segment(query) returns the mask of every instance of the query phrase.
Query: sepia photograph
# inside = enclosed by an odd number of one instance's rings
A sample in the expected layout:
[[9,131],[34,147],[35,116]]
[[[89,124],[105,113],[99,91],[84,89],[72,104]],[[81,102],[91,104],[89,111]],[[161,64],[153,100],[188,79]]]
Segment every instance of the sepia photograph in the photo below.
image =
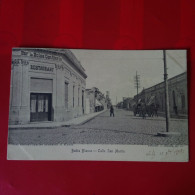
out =
[[187,67],[187,50],[95,50],[73,49],[35,48],[13,48],[10,81],[10,98],[8,130],[8,147],[7,156],[8,160],[97,160],[120,161],[140,161],[185,162],[189,161],[188,144],[188,112]]

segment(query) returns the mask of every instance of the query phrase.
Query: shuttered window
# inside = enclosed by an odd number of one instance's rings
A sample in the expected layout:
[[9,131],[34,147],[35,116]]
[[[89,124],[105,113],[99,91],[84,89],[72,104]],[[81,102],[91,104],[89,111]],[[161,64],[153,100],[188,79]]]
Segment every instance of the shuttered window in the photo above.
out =
[[65,82],[65,108],[68,109],[68,84],[69,83]]

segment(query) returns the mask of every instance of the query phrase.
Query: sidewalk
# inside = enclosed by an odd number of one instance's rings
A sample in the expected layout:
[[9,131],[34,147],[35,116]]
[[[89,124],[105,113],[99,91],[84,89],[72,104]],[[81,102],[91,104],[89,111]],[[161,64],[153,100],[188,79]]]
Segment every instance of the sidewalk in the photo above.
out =
[[[150,117],[146,115],[146,118],[144,119],[142,117],[138,116],[134,116],[131,118],[136,119],[150,120],[157,121],[165,121],[166,120],[165,115],[164,113],[164,115],[158,114],[158,117]],[[179,117],[181,118],[177,117],[170,117],[170,121],[185,121],[189,120],[185,117]]]
[[103,110],[103,111],[92,113],[76,118],[72,119],[68,121],[58,122],[49,121],[39,122],[32,122],[28,124],[14,125],[9,125],[9,130],[20,129],[20,130],[23,129],[51,129],[61,127],[68,127],[70,126],[83,124],[91,120],[102,113],[106,112],[108,110]]
[[[170,118],[173,119],[188,119],[188,115],[186,114],[181,114],[179,113],[178,115],[171,113],[170,114]],[[165,113],[163,112],[159,112],[158,110],[158,115],[164,117],[165,117]]]
[[[170,116],[170,120],[173,121],[189,120],[188,119],[188,115],[186,114],[173,115],[171,112]],[[158,117],[149,117],[146,113],[146,117],[145,120],[166,120],[165,115],[165,113],[163,112],[159,112],[158,110]],[[139,115],[134,116],[133,111],[129,111],[132,112],[132,118],[135,119],[142,119],[142,117],[138,116]],[[122,109],[125,110],[127,109]]]

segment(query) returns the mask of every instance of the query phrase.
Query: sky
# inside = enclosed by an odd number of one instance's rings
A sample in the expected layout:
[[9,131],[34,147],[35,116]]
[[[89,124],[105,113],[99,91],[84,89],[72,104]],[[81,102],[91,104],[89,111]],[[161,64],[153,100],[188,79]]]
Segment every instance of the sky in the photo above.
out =
[[[163,81],[164,77],[164,70],[163,51],[161,50],[107,50],[79,50],[70,50],[73,52],[84,68],[87,75],[86,84],[86,88],[97,87],[102,93],[106,94],[106,91],[109,91],[112,102],[114,104],[121,101],[123,97],[132,97],[137,94],[134,82],[134,77],[136,74],[136,70],[140,78],[140,84],[139,93],[145,88],[150,87]],[[186,71],[187,67],[186,66],[187,63],[186,58],[186,50],[166,50],[167,66],[168,79]]]

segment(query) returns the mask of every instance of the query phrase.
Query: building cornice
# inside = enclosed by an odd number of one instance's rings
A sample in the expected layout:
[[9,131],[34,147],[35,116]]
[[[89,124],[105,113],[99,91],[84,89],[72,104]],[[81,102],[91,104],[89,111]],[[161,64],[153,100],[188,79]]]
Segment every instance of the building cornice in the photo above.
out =
[[[75,56],[70,50],[66,49],[57,49],[47,48],[49,49],[41,48],[13,48],[13,51],[23,51],[38,52],[50,54],[53,54],[62,58],[62,60],[68,60],[68,61],[72,68],[73,68],[78,72],[86,79],[87,77],[86,73],[85,75],[85,70]],[[54,59],[52,60],[57,60],[55,59]]]
[[[168,79],[168,83],[169,85],[172,84],[173,80],[175,82],[180,81],[179,82],[185,79],[186,79],[187,73],[188,72],[184,72],[180,74],[175,76]],[[165,81],[161,82],[157,84],[147,88],[144,88],[138,95],[139,96],[145,93],[146,92],[151,90],[152,91],[157,89],[155,88],[157,88],[161,85],[163,85],[164,88],[164,82]],[[137,95],[133,96],[136,97]],[[175,80],[176,78],[176,81]]]

